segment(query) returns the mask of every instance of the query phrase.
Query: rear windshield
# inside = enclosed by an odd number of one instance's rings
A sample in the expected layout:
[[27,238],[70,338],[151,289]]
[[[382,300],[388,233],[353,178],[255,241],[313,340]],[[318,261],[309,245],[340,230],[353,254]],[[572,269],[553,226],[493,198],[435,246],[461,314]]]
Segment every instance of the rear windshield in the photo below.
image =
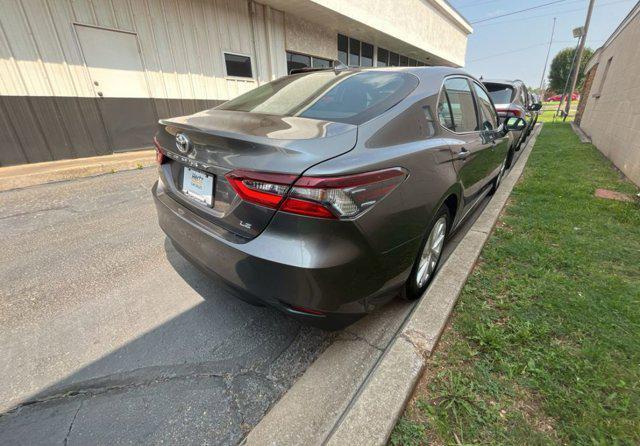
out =
[[295,116],[354,124],[360,124],[377,116],[395,105],[410,93],[418,84],[418,79],[409,73],[377,71],[349,72],[337,72],[332,70],[291,75],[284,77],[254,89],[217,107],[216,109],[241,111],[286,116]]
[[496,104],[506,104],[511,103],[514,91],[512,87],[502,84],[497,84],[488,83],[484,84],[488,91],[495,105]]

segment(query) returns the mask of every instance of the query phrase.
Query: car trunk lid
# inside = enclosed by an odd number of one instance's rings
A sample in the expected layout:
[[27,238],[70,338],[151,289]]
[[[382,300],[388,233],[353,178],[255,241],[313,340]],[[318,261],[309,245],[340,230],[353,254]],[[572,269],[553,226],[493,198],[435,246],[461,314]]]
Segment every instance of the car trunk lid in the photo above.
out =
[[[169,160],[161,167],[161,174],[167,193],[201,217],[247,239],[253,238],[265,228],[276,210],[242,201],[231,186],[225,175],[233,170],[244,170],[290,174],[293,181],[307,169],[318,163],[350,151],[355,145],[357,138],[357,126],[349,124],[314,119],[212,109],[190,116],[161,120],[156,140]],[[210,188],[210,202],[203,201],[188,189],[194,182],[206,189]],[[177,144],[176,135],[186,136],[186,147]]]

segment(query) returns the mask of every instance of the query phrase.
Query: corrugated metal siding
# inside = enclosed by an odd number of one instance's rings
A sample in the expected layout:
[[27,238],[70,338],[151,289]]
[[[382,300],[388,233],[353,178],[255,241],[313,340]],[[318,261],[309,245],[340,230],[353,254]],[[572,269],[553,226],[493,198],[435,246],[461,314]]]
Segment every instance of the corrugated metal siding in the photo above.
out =
[[[263,5],[241,0],[0,0],[0,140],[7,142],[0,149],[0,165],[104,154],[120,149],[113,146],[101,108],[74,31],[74,22],[136,33],[154,111],[158,118],[189,114],[240,94],[262,83],[286,74],[286,60],[284,48],[284,14]],[[225,78],[223,51],[252,55],[254,79]]]
[[[0,95],[63,96],[94,96],[94,91],[84,65],[72,24],[79,23],[137,33],[151,93],[154,98],[217,99],[228,99],[255,86],[256,80],[225,79],[222,52],[227,51],[252,55],[256,70],[258,60],[268,60],[269,49],[264,45],[265,28],[268,24],[273,44],[272,53],[277,55],[284,46],[284,14],[259,4],[253,5],[256,17],[253,31],[251,25],[250,2],[242,0],[0,0],[0,68],[2,73]],[[271,74],[261,66],[257,71],[257,82],[262,82],[286,73],[285,54],[278,54],[278,62]],[[253,42],[254,32],[259,43],[255,52]]]

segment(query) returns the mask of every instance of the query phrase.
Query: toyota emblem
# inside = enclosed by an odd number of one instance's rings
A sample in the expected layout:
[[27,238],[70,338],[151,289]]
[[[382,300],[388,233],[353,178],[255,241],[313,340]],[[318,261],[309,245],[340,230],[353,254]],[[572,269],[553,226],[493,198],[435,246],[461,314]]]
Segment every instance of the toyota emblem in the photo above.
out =
[[181,133],[177,133],[176,136],[176,147],[178,151],[182,154],[186,154],[190,151],[191,147],[191,142],[187,136],[185,134]]

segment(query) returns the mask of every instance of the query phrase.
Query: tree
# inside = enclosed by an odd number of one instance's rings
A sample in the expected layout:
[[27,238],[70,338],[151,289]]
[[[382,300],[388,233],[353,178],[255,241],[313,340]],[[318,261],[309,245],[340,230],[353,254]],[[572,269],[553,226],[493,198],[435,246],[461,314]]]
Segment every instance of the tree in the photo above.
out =
[[[557,53],[551,64],[549,75],[549,86],[547,89],[558,93],[562,93],[569,75],[575,51],[575,48],[566,48]],[[587,64],[593,55],[593,52],[589,47],[584,47],[576,89],[581,90],[584,79],[584,70]]]

